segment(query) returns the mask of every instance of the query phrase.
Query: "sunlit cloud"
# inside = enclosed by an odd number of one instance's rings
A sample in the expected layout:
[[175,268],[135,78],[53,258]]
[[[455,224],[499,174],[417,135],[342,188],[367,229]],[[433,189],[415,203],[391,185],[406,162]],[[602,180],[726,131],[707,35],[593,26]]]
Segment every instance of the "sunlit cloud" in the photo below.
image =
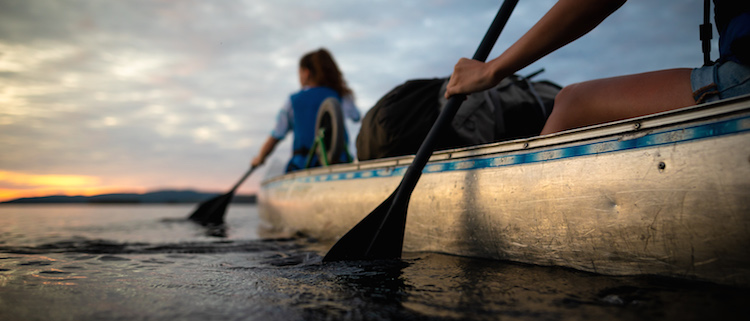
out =
[[0,52],[3,52],[0,56],[0,72],[15,72],[17,73],[24,72],[38,68],[42,65],[62,61],[77,53],[77,49],[71,45],[57,44],[47,44],[39,46],[13,45],[0,42]]
[[113,117],[105,117],[103,121],[104,125],[107,126],[114,126],[118,125],[119,122],[117,118]]
[[199,143],[208,141],[213,139],[214,138],[214,134],[212,130],[210,128],[206,127],[202,127],[195,129],[193,132],[193,138],[194,136],[196,142]]
[[230,131],[236,131],[240,129],[241,129],[241,125],[237,120],[226,114],[220,114],[216,116],[216,118],[217,122],[222,125],[225,130]]
[[8,184],[21,187],[77,187],[97,185],[101,180],[96,177],[81,175],[67,175],[45,174],[32,174],[4,171],[0,171],[0,184]]
[[151,54],[135,52],[120,52],[116,54],[108,54],[103,57],[105,60],[111,64],[111,73],[118,77],[126,79],[145,79],[151,76],[151,74],[166,66],[166,59],[164,58],[155,56]]

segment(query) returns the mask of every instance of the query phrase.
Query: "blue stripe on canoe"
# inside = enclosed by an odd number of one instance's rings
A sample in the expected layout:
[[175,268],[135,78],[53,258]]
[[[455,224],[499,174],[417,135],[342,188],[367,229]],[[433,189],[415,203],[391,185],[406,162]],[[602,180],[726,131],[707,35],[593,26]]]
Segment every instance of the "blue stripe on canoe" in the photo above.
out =
[[[691,127],[649,134],[638,138],[622,141],[615,139],[596,143],[503,156],[444,162],[425,165],[424,173],[433,173],[491,168],[540,162],[615,152],[641,148],[645,148],[709,138],[744,132],[750,130],[750,117],[746,117]],[[381,177],[403,176],[408,166],[394,167],[343,173],[327,174],[297,178],[293,181],[307,183],[370,178]],[[276,185],[283,181],[277,181],[270,185]]]

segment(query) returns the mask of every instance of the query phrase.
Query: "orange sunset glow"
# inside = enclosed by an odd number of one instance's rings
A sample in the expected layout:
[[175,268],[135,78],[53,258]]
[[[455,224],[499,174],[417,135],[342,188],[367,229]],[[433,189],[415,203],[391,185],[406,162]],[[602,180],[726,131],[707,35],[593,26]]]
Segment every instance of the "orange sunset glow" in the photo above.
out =
[[[88,196],[111,193],[123,192],[123,187],[101,185],[99,178],[91,176],[81,175],[47,174],[33,174],[5,171],[0,170],[0,202],[12,200],[17,198],[47,196],[52,195],[81,196]],[[127,192],[143,193],[145,188],[126,188]]]

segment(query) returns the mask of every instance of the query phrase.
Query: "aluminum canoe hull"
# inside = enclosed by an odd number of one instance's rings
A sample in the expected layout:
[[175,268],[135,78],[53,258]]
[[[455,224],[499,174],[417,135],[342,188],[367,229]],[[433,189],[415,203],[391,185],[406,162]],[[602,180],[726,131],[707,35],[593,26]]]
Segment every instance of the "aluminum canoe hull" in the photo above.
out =
[[[750,96],[544,136],[433,153],[412,195],[408,211],[403,251],[430,251],[466,256],[516,261],[530,264],[558,266],[611,275],[650,274],[704,280],[723,284],[750,286],[750,126]],[[258,197],[260,214],[267,230],[300,233],[323,240],[336,240],[368,214],[395,190],[413,157],[407,156],[302,171],[273,178],[263,182]]]

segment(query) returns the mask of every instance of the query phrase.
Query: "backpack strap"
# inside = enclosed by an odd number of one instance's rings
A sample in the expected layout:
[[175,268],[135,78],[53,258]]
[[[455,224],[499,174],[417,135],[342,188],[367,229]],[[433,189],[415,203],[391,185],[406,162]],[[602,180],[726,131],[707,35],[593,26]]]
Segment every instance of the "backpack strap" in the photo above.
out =
[[534,86],[529,79],[530,78],[524,77],[518,77],[522,80],[525,81],[528,87],[529,92],[530,92],[536,101],[537,104],[540,109],[542,117],[546,120],[548,118],[548,114],[547,113],[546,108],[539,94],[535,89]]
[[700,25],[700,39],[702,43],[702,48],[704,59],[704,66],[709,66],[714,64],[710,58],[711,44],[710,42],[712,38],[713,33],[713,29],[712,25],[710,21],[710,0],[704,0],[704,23]]
[[505,127],[505,123],[502,106],[500,106],[501,98],[500,100],[499,93],[495,90],[486,90],[482,92],[484,96],[485,100],[494,116],[494,139],[496,140],[503,135],[506,131]]

